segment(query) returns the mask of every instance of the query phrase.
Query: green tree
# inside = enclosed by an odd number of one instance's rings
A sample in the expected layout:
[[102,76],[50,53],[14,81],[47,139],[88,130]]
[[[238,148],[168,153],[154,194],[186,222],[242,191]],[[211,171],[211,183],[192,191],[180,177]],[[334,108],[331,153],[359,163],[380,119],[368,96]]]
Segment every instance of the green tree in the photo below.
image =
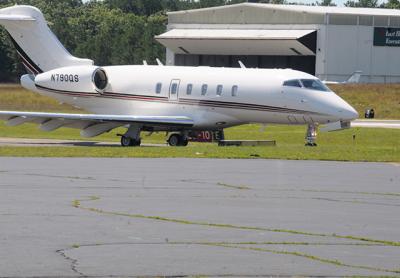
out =
[[397,0],[388,0],[388,2],[384,3],[380,6],[381,8],[398,9],[400,9],[400,2]]
[[372,8],[376,8],[378,5],[378,0],[359,0],[355,1],[351,0],[348,0],[344,5],[347,7],[359,7]]
[[336,6],[336,4],[331,0],[323,0],[320,2],[316,1],[318,2],[314,3],[318,6]]
[[[170,11],[200,8],[246,2],[245,0],[94,0],[83,3],[82,0],[0,0],[0,8],[17,4],[23,4],[35,6],[42,11],[52,30],[66,48],[74,55],[78,57],[93,59],[97,65],[138,64],[145,60],[153,64],[156,58],[165,59],[165,48],[154,40],[154,36],[163,33],[166,29],[167,18],[165,12]],[[24,70],[20,62],[19,58],[4,29],[0,27],[0,82],[17,81]],[[284,3],[284,0],[259,0],[258,2]]]

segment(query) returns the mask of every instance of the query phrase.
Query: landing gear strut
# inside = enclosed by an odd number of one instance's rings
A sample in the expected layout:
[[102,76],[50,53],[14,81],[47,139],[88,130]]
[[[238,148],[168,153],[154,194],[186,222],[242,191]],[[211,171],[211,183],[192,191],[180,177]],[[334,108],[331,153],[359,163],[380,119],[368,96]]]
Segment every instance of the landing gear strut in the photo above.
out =
[[317,132],[317,125],[313,124],[309,124],[307,128],[306,137],[305,135],[306,142],[305,146],[313,146],[313,147],[317,146],[316,142]]
[[126,133],[122,135],[120,135],[121,137],[121,146],[125,147],[134,146],[140,146],[141,142],[140,134],[141,130],[141,127],[137,125],[130,125]]
[[183,134],[179,134],[173,133],[175,134],[171,134],[167,141],[170,147],[171,146],[187,146],[188,144],[188,140],[187,135]]

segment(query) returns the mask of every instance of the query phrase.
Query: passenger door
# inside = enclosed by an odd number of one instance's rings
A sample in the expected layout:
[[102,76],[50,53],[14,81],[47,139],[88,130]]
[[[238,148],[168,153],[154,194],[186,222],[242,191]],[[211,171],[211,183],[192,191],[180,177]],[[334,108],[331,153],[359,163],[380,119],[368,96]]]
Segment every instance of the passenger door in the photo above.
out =
[[169,93],[169,100],[173,100],[174,101],[178,100],[179,94],[179,90],[180,80],[178,79],[172,79],[170,84]]

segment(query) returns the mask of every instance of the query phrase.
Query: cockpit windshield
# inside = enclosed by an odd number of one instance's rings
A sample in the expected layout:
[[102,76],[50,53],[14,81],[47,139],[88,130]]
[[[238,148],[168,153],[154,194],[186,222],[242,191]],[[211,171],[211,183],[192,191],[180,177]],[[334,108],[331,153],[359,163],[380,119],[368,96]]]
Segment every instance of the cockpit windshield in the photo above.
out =
[[299,79],[292,79],[294,80],[290,80],[284,81],[283,86],[296,87],[309,89],[321,91],[327,91],[325,92],[331,91],[329,88],[318,79],[303,79],[297,80]]
[[293,80],[288,80],[283,83],[283,86],[300,87],[302,87],[302,86],[299,80],[295,79]]
[[325,91],[327,92],[331,90],[319,80],[317,79],[301,79],[301,82],[305,88],[315,90],[321,91]]

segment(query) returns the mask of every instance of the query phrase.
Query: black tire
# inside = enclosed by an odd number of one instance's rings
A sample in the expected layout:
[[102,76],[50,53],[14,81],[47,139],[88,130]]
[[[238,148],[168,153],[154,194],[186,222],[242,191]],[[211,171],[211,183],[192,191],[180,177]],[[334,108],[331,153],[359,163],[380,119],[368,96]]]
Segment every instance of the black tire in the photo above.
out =
[[168,142],[169,146],[171,146],[176,147],[174,146],[179,146],[181,141],[181,136],[177,134],[173,134],[169,137]]
[[315,147],[318,145],[315,143],[306,143],[305,146],[310,147]]
[[123,136],[121,136],[121,146],[126,147],[132,146],[132,142],[135,141],[131,139],[131,138]]
[[186,138],[183,138],[182,136],[181,141],[179,145],[180,146],[187,146],[189,142],[190,141]]
[[132,145],[130,146],[140,146],[141,144],[141,139],[135,140],[132,139]]

